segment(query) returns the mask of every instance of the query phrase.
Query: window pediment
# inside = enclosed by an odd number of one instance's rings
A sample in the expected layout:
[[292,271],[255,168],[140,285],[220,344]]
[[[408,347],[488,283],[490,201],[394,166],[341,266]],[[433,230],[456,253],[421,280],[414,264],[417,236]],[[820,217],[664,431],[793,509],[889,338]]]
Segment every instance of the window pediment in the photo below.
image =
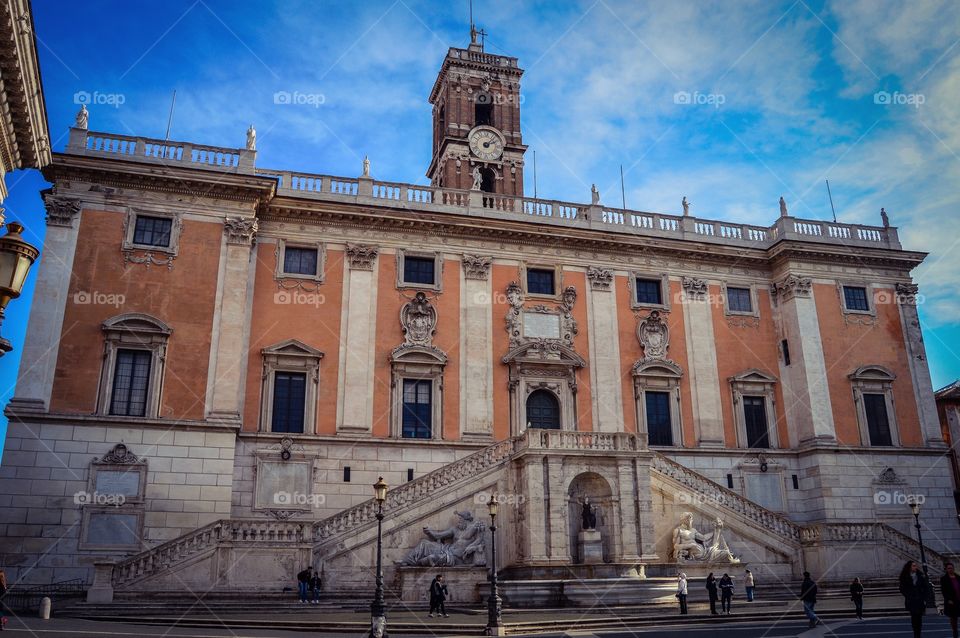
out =
[[324,353],[296,339],[289,339],[267,347],[261,350],[262,355],[310,357],[308,358],[320,359],[324,357]]
[[742,384],[746,383],[761,384],[775,384],[778,382],[777,378],[766,373],[758,369],[749,369],[731,377],[727,380],[732,384]]
[[652,360],[644,359],[634,363],[632,375],[637,376],[666,377],[679,379],[683,376],[683,372],[679,365],[671,360]]
[[517,346],[512,349],[501,359],[504,364],[528,362],[535,362],[539,364],[548,364],[579,368],[586,367],[586,361],[575,351],[570,347],[552,340],[534,340]]
[[883,366],[875,365],[860,366],[847,377],[853,381],[893,382],[896,378],[896,374]]
[[134,335],[141,335],[145,337],[153,335],[163,337],[169,336],[173,331],[165,322],[146,314],[138,313],[127,313],[109,319],[103,322],[102,329],[108,336],[117,335],[124,333]]

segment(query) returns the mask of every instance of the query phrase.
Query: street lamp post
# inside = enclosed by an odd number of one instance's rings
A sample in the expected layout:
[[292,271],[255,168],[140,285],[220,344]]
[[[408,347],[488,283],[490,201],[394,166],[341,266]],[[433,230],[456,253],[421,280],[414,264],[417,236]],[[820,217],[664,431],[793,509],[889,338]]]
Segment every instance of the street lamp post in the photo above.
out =
[[490,593],[488,599],[488,621],[486,629],[486,635],[497,636],[505,635],[502,619],[502,601],[499,594],[496,553],[496,517],[498,510],[498,502],[495,494],[491,494],[488,503],[488,510],[491,520],[490,530],[491,534],[491,562],[489,574],[490,584]]
[[908,503],[915,518],[915,525],[917,532],[920,554],[922,571],[927,579],[929,590],[929,594],[926,601],[927,608],[936,608],[935,594],[933,588],[930,584],[927,564],[919,519],[921,505],[918,500],[913,499]]
[[[26,278],[30,268],[39,254],[39,250],[35,247],[23,240],[21,236],[24,226],[17,222],[11,222],[7,225],[7,234],[0,238],[0,325],[4,319],[6,307],[11,300],[20,296]],[[0,357],[12,350],[13,346],[10,341],[0,336]],[[2,220],[2,209],[0,209],[0,220]]]
[[375,595],[371,607],[371,623],[370,638],[387,638],[383,583],[382,560],[382,537],[383,505],[386,499],[388,487],[381,476],[373,486],[378,507],[376,516],[377,520],[376,573],[376,582]]

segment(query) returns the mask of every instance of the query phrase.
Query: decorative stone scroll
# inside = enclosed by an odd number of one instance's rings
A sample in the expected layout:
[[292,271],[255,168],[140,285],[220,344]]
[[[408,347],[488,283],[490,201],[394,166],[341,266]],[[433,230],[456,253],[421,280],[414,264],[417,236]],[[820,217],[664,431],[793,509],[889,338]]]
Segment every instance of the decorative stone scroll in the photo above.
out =
[[693,277],[683,276],[681,282],[684,290],[689,298],[696,301],[705,301],[708,290],[708,285],[706,280]]
[[144,462],[139,458],[123,443],[117,444],[109,451],[101,457],[94,460],[94,464],[126,465],[139,464]]
[[351,269],[372,271],[374,262],[379,254],[379,248],[373,245],[357,244],[348,244],[346,249],[349,265]]
[[[524,295],[519,285],[512,281],[506,288],[506,295],[510,309],[506,316],[507,330],[509,334],[511,348],[535,342],[554,343],[572,346],[574,337],[578,332],[578,325],[572,314],[577,297],[576,289],[572,286],[565,288],[561,295],[560,308],[554,309],[541,305],[527,309],[523,308]],[[551,316],[556,317],[556,321],[549,324],[552,331],[548,334],[535,331],[538,327],[543,328],[547,326],[546,320]]]
[[74,199],[48,194],[44,198],[44,202],[47,211],[46,222],[49,226],[53,226],[72,227],[73,221],[77,216],[81,209],[81,203],[79,199]]
[[892,467],[886,467],[879,475],[875,483],[886,484],[900,484],[903,482]]
[[462,260],[464,271],[464,276],[466,279],[479,280],[487,280],[492,262],[492,257],[480,255],[464,254]]
[[592,290],[607,291],[611,290],[611,286],[613,278],[613,274],[611,270],[592,266],[588,266],[586,273],[587,277],[590,282]]
[[224,232],[226,236],[228,244],[251,246],[255,243],[255,239],[258,228],[258,218],[251,218],[227,217],[224,220]]
[[662,319],[659,311],[653,310],[639,325],[637,329],[637,337],[644,351],[644,360],[666,360],[669,346],[669,328]]
[[437,312],[423,292],[417,292],[414,298],[402,307],[400,315],[400,321],[405,337],[405,345],[432,346],[432,340],[437,324]]
[[909,305],[913,306],[917,305],[917,299],[919,295],[919,287],[917,284],[909,283],[897,283],[895,288],[897,297],[897,302],[902,305]]
[[771,284],[771,295],[780,302],[785,302],[795,297],[808,298],[811,296],[812,286],[812,278],[808,277],[801,277],[791,274],[781,281]]

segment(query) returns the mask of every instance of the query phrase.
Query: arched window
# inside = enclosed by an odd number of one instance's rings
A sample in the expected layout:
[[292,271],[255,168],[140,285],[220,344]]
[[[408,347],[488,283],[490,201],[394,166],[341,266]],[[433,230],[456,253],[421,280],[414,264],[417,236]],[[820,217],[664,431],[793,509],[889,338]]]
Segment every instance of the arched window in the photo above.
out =
[[494,126],[493,115],[493,100],[491,94],[487,92],[479,92],[475,100],[475,126],[483,125]]
[[546,389],[540,389],[531,393],[527,399],[526,406],[527,425],[532,428],[551,429],[560,429],[560,405],[555,395]]
[[496,175],[493,169],[487,168],[480,168],[482,178],[480,188],[481,192],[495,193]]

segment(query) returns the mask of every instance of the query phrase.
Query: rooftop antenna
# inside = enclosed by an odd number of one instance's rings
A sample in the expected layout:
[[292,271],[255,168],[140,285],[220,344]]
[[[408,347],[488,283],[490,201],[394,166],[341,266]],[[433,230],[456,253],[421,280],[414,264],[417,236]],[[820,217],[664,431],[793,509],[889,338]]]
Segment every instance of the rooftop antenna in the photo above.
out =
[[534,180],[534,199],[536,200],[538,196],[537,187],[537,167],[536,156],[536,152],[534,149],[533,154],[533,158]]
[[473,18],[473,1],[469,0],[470,33],[471,39],[471,46],[477,45],[477,35],[481,36],[481,41],[479,45],[480,50],[484,49],[486,32],[482,29],[477,31]]
[[824,180],[826,181],[826,185],[828,192],[828,196],[830,200],[831,207],[833,215],[833,220],[835,224],[837,222],[837,218],[836,213],[833,202],[829,184],[829,180]]
[[165,140],[169,140],[170,132],[174,111],[176,95],[176,90],[173,90],[171,105],[168,118],[168,122],[166,131]]
[[622,204],[622,208],[624,212],[626,211],[625,200],[624,176],[623,172],[622,163],[620,166],[621,186]]

